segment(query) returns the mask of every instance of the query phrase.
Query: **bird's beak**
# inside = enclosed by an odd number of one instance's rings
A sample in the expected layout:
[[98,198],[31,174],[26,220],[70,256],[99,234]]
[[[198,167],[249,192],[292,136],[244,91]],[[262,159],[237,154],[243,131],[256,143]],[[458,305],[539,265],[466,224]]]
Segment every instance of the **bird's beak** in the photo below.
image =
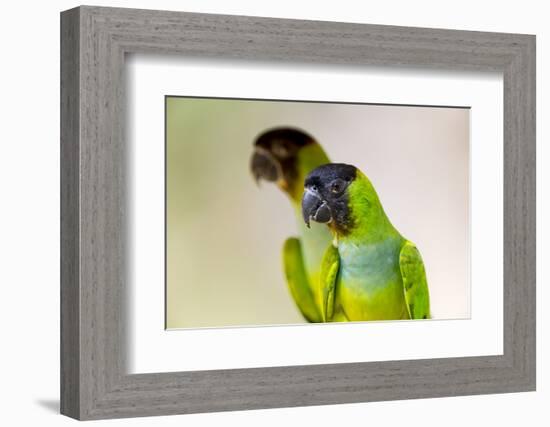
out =
[[282,176],[281,166],[277,159],[268,151],[260,147],[256,147],[251,158],[250,166],[253,177],[258,184],[261,179],[271,182],[274,182],[280,179]]
[[302,213],[304,221],[309,229],[310,225],[310,220],[312,220],[321,223],[329,223],[332,219],[332,214],[329,206],[326,201],[322,199],[318,193],[310,189],[306,188],[302,198]]

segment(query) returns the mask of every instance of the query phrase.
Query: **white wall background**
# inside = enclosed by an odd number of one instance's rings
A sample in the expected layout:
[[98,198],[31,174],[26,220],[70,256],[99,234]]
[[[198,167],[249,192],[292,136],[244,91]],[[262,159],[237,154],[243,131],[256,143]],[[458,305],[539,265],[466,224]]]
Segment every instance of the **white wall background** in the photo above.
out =
[[[73,421],[58,415],[59,301],[59,11],[76,6],[79,2],[58,0],[50,2],[8,2],[2,7],[2,63],[0,68],[1,124],[0,188],[3,201],[0,211],[0,267],[2,343],[0,358],[3,367],[0,390],[2,405],[0,416],[2,425],[67,425]],[[542,120],[550,115],[547,77],[550,73],[550,29],[544,2],[534,0],[514,1],[478,1],[464,0],[458,3],[422,0],[413,1],[355,2],[348,0],[332,2],[282,0],[267,2],[248,0],[214,0],[98,1],[94,3],[100,5],[311,19],[537,34],[538,114],[538,261],[538,391],[534,393],[464,397],[241,412],[109,421],[110,425],[130,426],[161,425],[211,426],[218,425],[237,425],[241,426],[314,424],[318,426],[357,424],[384,425],[458,426],[487,423],[500,426],[547,425],[550,420],[547,406],[550,399],[550,373],[547,360],[550,341],[547,325],[550,315],[543,307],[550,301],[550,293],[544,287],[548,279],[548,270],[542,271],[548,255],[548,228],[543,219],[549,215],[548,174],[542,167],[550,161],[549,148],[542,143],[549,137],[548,124]]]

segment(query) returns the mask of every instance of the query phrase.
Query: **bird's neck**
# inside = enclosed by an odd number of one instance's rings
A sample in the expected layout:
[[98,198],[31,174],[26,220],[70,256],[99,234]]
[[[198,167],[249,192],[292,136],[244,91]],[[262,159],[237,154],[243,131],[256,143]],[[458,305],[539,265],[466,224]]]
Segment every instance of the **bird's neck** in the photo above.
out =
[[334,244],[337,245],[341,242],[348,243],[357,246],[377,244],[385,241],[389,238],[399,237],[399,233],[391,223],[385,214],[382,209],[380,215],[376,218],[365,217],[356,219],[354,223],[353,228],[350,232],[344,233],[339,233],[333,229]]
[[352,197],[353,201],[350,207],[350,213],[351,221],[348,229],[341,233],[335,232],[335,237],[337,241],[349,242],[355,245],[362,244],[374,244],[385,241],[389,238],[400,237],[399,233],[390,221],[383,208],[378,196],[371,183],[367,179],[363,179],[359,185],[354,185]]

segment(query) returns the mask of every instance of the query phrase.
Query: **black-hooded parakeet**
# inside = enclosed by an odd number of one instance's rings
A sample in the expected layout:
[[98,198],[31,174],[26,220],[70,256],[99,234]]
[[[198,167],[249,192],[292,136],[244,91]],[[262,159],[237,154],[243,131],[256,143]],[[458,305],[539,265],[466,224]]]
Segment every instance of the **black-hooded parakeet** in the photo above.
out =
[[318,224],[307,231],[302,219],[301,205],[305,176],[319,166],[330,162],[321,145],[312,136],[301,130],[293,128],[282,127],[268,130],[257,137],[251,159],[251,170],[256,181],[263,180],[275,183],[288,197],[294,210],[298,227],[298,236],[288,238],[283,246],[283,267],[289,290],[299,310],[308,322],[321,322],[319,283],[321,265],[326,246],[332,239],[330,232],[323,224]]
[[303,220],[308,226],[311,221],[324,224],[332,232],[333,240],[328,246],[322,262],[320,279],[318,283],[321,300],[320,309],[323,321],[332,321],[343,318],[352,321],[408,319],[423,319],[430,318],[429,294],[424,264],[420,253],[414,244],[402,236],[388,219],[373,185],[366,175],[352,165],[331,163],[316,168],[306,177],[302,203]]

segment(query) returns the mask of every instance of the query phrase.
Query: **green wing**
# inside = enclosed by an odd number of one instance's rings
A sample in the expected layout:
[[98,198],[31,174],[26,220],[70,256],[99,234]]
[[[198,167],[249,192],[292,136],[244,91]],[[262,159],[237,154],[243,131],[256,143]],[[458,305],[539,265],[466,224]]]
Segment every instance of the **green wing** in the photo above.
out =
[[404,289],[404,293],[408,311],[411,319],[426,319],[430,318],[430,311],[429,294],[424,265],[420,253],[413,243],[407,241],[401,249],[399,258],[400,268]]
[[308,284],[308,279],[304,265],[301,244],[299,239],[293,237],[287,239],[283,247],[283,261],[285,274],[289,290],[298,308],[306,320],[310,322],[321,322],[321,318]]
[[327,322],[332,321],[335,313],[335,298],[337,277],[340,263],[338,250],[331,243],[325,253],[322,261],[320,277],[321,305],[322,322]]

